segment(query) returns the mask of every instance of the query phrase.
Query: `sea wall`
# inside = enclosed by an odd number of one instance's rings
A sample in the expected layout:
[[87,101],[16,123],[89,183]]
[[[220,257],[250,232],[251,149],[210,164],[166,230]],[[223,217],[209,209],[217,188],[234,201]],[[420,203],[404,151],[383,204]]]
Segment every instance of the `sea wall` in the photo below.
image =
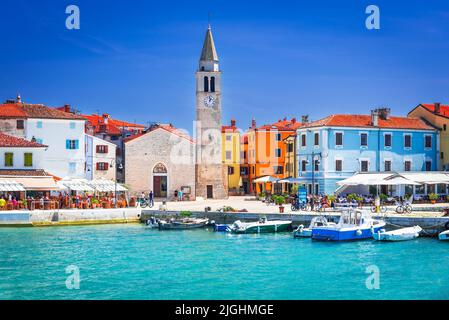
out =
[[[218,223],[223,224],[232,224],[235,220],[248,221],[257,221],[262,217],[266,217],[269,219],[283,219],[293,221],[293,225],[297,226],[301,224],[308,226],[313,218],[317,216],[316,214],[303,214],[299,213],[291,214],[282,214],[278,213],[272,214],[244,213],[201,212],[192,212],[192,216],[197,217],[205,217]],[[404,227],[421,226],[423,229],[422,236],[435,236],[446,229],[444,225],[449,224],[449,217],[412,217],[402,216],[380,217],[373,216],[376,218],[383,219],[387,224],[386,230],[396,229]],[[179,212],[171,211],[162,211],[142,210],[142,214],[141,218],[142,222],[146,222],[151,217],[165,219],[179,216]],[[324,215],[328,221],[338,222],[340,213],[328,212]]]
[[96,224],[123,223],[140,222],[141,214],[141,208],[119,208],[117,209],[94,209],[78,210],[74,209],[60,210],[49,210],[19,211],[15,211],[0,213],[0,226],[46,226],[69,225]]

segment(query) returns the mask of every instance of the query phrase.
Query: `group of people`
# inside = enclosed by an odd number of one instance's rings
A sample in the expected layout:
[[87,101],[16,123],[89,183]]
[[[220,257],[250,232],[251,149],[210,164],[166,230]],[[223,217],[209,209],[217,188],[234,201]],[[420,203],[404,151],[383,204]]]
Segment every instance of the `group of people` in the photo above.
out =
[[148,202],[150,207],[153,207],[154,205],[154,194],[152,190],[150,190],[148,194],[148,198],[144,192],[141,193],[140,200],[142,201],[146,201]]

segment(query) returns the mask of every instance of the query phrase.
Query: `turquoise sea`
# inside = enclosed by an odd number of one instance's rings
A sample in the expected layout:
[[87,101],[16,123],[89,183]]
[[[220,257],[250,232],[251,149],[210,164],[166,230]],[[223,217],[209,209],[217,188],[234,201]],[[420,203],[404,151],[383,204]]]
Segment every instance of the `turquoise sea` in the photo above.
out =
[[[239,235],[215,233],[210,230],[178,231],[149,230],[139,224],[121,225],[40,228],[22,228],[0,229],[0,299],[348,299],[449,299],[449,244],[433,239],[421,238],[414,241],[398,243],[377,243],[373,241],[342,243],[315,242],[308,239],[293,239],[290,234]],[[79,267],[80,289],[66,289],[67,266]],[[375,265],[379,271],[379,289],[368,290],[366,286],[367,267]]]

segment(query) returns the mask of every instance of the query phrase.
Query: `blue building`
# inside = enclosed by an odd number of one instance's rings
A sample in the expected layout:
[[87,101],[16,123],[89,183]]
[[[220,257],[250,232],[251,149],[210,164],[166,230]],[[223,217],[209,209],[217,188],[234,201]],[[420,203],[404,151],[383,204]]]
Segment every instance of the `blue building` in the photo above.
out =
[[[390,109],[383,108],[374,110],[368,115],[355,115],[335,114],[320,120],[305,124],[297,130],[298,162],[298,176],[306,184],[309,193],[320,194],[332,194],[340,187],[336,183],[351,176],[358,172],[394,172],[433,171],[437,170],[439,163],[439,146],[438,131],[420,119],[416,118],[396,117],[390,116]],[[385,186],[381,192],[396,195],[402,193],[415,193],[415,186]],[[365,187],[360,193],[369,194],[369,188]]]

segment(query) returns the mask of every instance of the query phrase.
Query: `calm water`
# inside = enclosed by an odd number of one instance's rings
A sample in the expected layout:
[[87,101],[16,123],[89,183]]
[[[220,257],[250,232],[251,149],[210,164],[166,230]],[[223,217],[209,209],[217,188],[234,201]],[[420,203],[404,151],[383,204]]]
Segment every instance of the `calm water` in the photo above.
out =
[[[106,226],[0,229],[0,299],[422,299],[449,299],[449,243],[443,243],[433,239],[422,239],[400,243],[378,243],[371,241],[344,243],[330,243],[314,242],[308,239],[293,239],[290,234],[266,235],[231,235],[203,230],[189,231],[166,231],[148,230],[139,225],[111,225]],[[67,290],[65,283],[67,275],[64,268],[73,264],[80,268],[81,285],[79,290]],[[366,288],[366,266],[375,265],[380,269],[380,290],[370,290]]]

